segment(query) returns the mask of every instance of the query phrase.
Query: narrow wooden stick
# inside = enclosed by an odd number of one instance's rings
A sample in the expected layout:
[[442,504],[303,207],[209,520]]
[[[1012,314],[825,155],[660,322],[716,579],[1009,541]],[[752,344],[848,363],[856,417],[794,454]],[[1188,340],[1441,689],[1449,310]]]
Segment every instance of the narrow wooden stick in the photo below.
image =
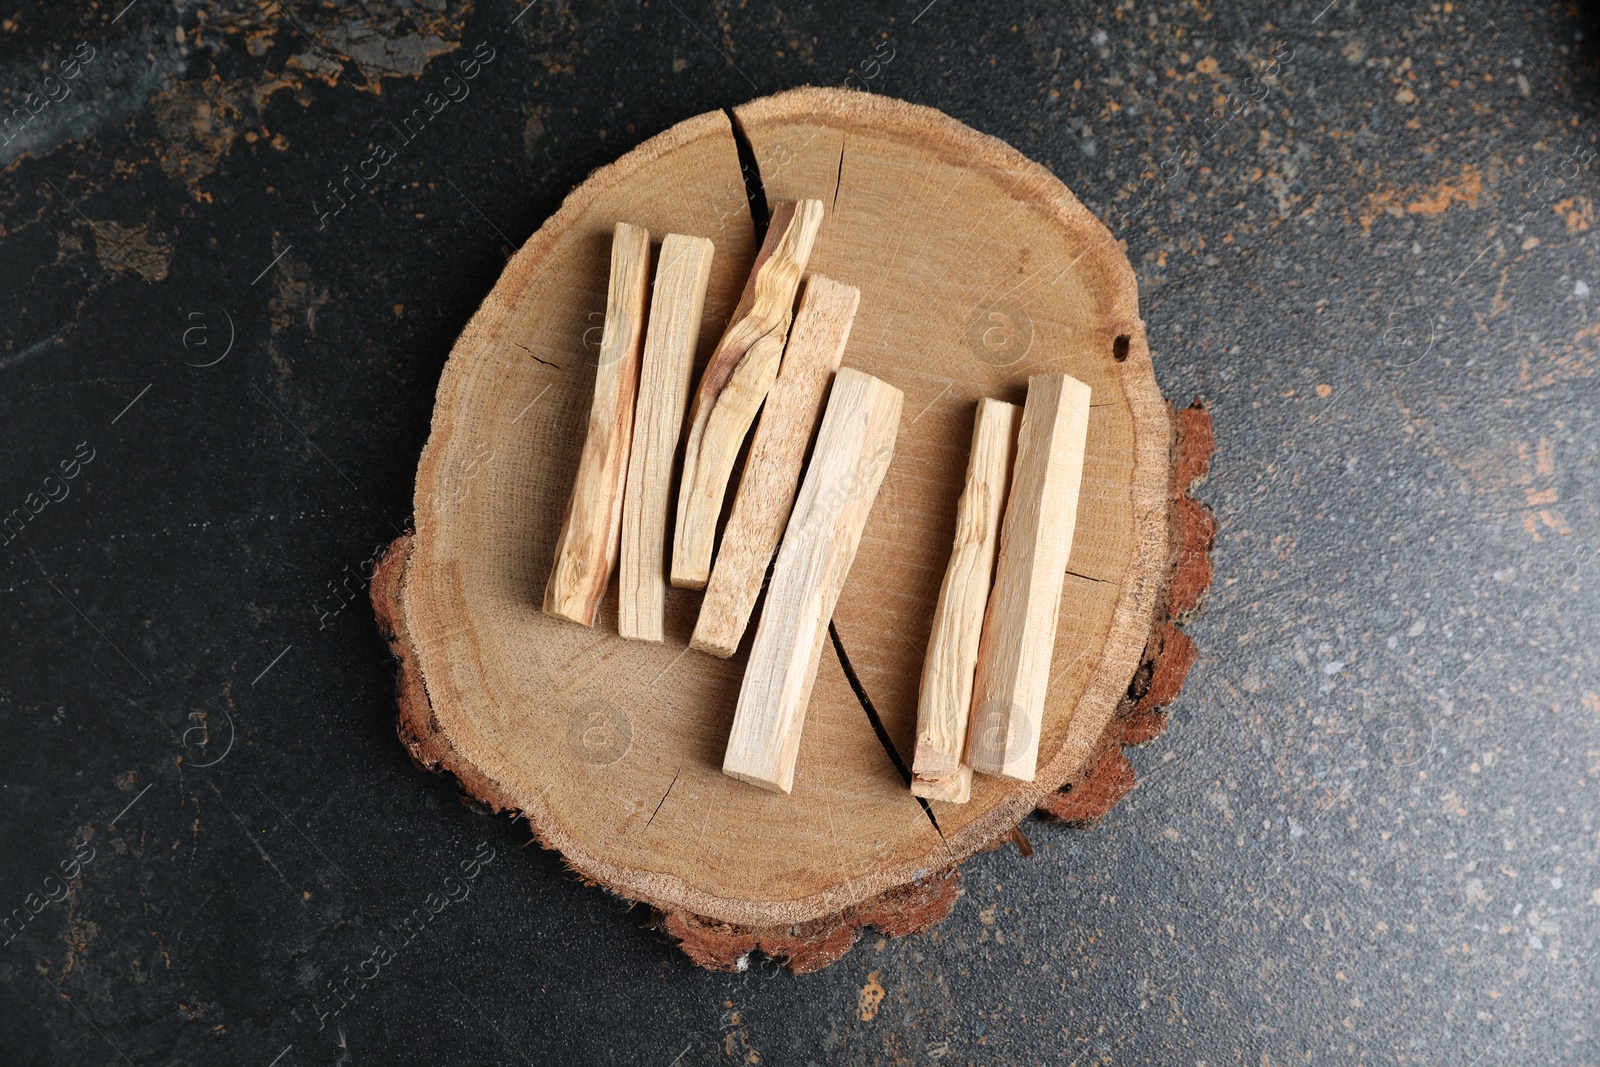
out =
[[674,587],[702,589],[708,581],[718,521],[731,472],[743,440],[777,373],[796,293],[824,213],[820,200],[778,204],[743,296],[702,377],[692,402],[677,509],[671,572]]
[[604,327],[586,437],[546,589],[543,607],[544,613],[591,627],[618,556],[624,486],[630,449],[648,285],[650,241],[647,229],[618,222],[614,231]]
[[768,567],[793,507],[807,448],[815,431],[832,378],[840,364],[860,298],[859,289],[821,276],[809,275],[782,359],[782,368],[769,393],[759,419],[690,643],[692,647],[726,659],[734,653],[745,631]]
[[673,467],[685,411],[714,250],[711,240],[670,233],[662,241],[652,294],[648,327],[646,331],[623,508],[619,588],[618,630],[620,637],[658,642],[663,641],[666,579],[666,541]]
[[967,762],[976,771],[1032,782],[1035,772],[1066,565],[1070,556],[1087,438],[1090,388],[1063,373],[1030,376],[1010,492],[1003,519],[994,587],[988,602],[980,644],[967,746]]
[[893,453],[903,398],[901,391],[850,367],[838,371],[812,457],[784,535],[743,680],[723,765],[724,774],[785,794],[792,790],[796,756],[828,622],[854,558],[869,513]]
[[962,763],[980,638],[998,548],[1000,527],[1023,408],[986,397],[978,402],[964,490],[957,505],[954,545],[939,594],[921,680],[916,741],[911,789],[915,796],[965,804],[970,796],[971,768]]

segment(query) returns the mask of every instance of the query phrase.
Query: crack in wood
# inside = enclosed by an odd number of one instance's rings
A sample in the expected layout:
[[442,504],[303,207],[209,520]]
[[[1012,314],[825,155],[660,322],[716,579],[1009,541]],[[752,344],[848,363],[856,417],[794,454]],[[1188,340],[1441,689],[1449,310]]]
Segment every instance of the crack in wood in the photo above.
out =
[[647,822],[645,829],[648,830],[654,819],[670,794],[677,781],[681,775],[681,768],[675,775],[667,790],[654,809],[650,818]]
[[523,349],[535,361],[544,365],[549,366],[558,370],[564,369],[558,364],[541,358],[534,354],[532,350],[519,342],[513,341],[512,343],[518,347]]
[[[845,651],[835,623],[830,619],[828,628],[831,641],[847,681],[862,707],[880,743],[901,776],[908,789],[912,779],[911,770],[895,747],[879,714],[866,692]],[[922,809],[949,852],[949,846],[930,806],[923,797],[914,797]],[[951,853],[952,863],[955,856]]]
[[770,206],[767,199],[763,181],[752,143],[732,107],[723,109],[729,121],[731,132],[741,166],[751,218],[758,238],[765,233],[770,221]]
[[841,139],[841,145],[837,171],[836,176],[836,182],[830,214],[836,213],[838,197],[842,183],[842,175],[845,152],[845,142]]

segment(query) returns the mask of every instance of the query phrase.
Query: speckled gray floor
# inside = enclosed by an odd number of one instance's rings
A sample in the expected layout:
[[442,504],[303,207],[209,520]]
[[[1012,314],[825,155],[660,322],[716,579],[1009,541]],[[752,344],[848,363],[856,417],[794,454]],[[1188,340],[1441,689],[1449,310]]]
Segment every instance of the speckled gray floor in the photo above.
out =
[[[1566,4],[1357,2],[765,5],[364,2],[13,4],[0,25],[0,424],[0,515],[24,508],[0,542],[0,915],[0,1060],[7,1064],[890,1064],[1600,1063],[1600,915],[1597,388],[1600,354],[1594,22]],[[844,80],[941,108],[1047,164],[1128,241],[1163,389],[1213,404],[1220,453],[1202,497],[1220,516],[1216,588],[1193,633],[1202,655],[1165,736],[1134,756],[1143,784],[1091,834],[1029,823],[1035,856],[992,852],[968,864],[966,897],[937,932],[858,948],[821,975],[701,973],[618,901],[576,883],[518,827],[465,810],[444,781],[414,771],[393,735],[392,670],[363,599],[365,561],[400,528],[447,347],[514,249],[588,171],[679,119],[798,83],[843,84]],[[326,187],[481,41],[492,52],[465,98],[385,169],[367,198],[334,214]],[[392,934],[465,861],[475,873],[409,942]],[[319,1030],[330,983],[358,973],[368,984]]]

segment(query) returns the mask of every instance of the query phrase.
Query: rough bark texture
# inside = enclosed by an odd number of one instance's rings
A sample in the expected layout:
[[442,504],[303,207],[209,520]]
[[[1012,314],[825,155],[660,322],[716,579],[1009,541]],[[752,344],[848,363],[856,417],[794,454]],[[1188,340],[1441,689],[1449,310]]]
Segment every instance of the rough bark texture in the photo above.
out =
[[852,946],[862,928],[872,927],[891,938],[922,931],[942,921],[951,911],[960,893],[960,870],[953,867],[918,881],[886,892],[873,899],[822,919],[786,928],[751,929],[713,921],[683,912],[669,912],[662,915],[661,926],[696,964],[711,970],[742,970],[747,966],[749,954],[758,950],[794,973],[811,973],[839,960]]
[[1171,524],[1173,553],[1172,574],[1157,625],[1140,666],[1106,736],[1105,750],[1084,782],[1063,788],[1040,803],[1038,811],[1074,826],[1088,828],[1099,822],[1135,785],[1134,770],[1122,748],[1151,742],[1167,725],[1166,707],[1174,701],[1198,655],[1195,645],[1180,627],[1197,613],[1212,579],[1211,551],[1216,536],[1216,521],[1209,511],[1189,494],[1207,475],[1215,445],[1210,416],[1202,400],[1175,414]]

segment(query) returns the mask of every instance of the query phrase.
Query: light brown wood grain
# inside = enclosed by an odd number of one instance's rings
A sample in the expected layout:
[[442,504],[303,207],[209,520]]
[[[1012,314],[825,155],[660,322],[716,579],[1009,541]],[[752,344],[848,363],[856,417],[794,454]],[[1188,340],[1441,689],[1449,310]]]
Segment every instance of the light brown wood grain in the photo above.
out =
[[823,643],[835,603],[851,567],[868,516],[893,454],[903,399],[901,391],[873,376],[845,367],[836,375],[813,455],[786,528],[744,675],[723,763],[723,773],[766,789],[791,793],[802,733]]
[[980,637],[998,551],[1001,519],[1007,496],[1022,407],[986,397],[978,402],[964,488],[956,508],[956,536],[939,594],[922,672],[911,789],[916,796],[964,804],[970,799],[971,769],[963,761]]
[[650,244],[648,229],[620,222],[614,228],[604,324],[583,451],[563,522],[546,588],[543,609],[549,615],[591,627],[618,557],[624,491],[632,433],[648,287]]
[[690,412],[674,536],[671,569],[671,584],[683,588],[702,589],[709,580],[717,529],[730,476],[747,433],[776,376],[792,314],[796,291],[812,250],[824,213],[820,200],[808,199],[775,207],[767,235],[738,310],[718,344],[696,390]]
[[664,635],[667,532],[675,460],[685,411],[714,252],[713,242],[704,238],[669,233],[662,242],[652,292],[649,322],[645,337],[623,509],[619,586],[618,634],[624,638],[662,642]]
[[917,777],[913,771],[912,793],[927,800],[934,800],[952,804],[965,804],[970,801],[973,772],[969,765],[961,762],[954,770],[934,778]]
[[[805,88],[735,108],[771,201],[822,199],[829,217],[806,268],[862,290],[846,363],[900,387],[907,396],[894,455],[833,616],[850,659],[895,745],[909,757],[915,741],[918,683],[965,475],[975,403],[984,395],[1021,403],[1029,374],[1062,370],[1091,385],[1095,399],[1071,569],[1065,586],[1036,781],[977,775],[968,805],[937,805],[937,831],[886,755],[830,647],[819,664],[791,795],[744,786],[720,773],[746,654],[726,660],[688,650],[702,594],[669,587],[663,643],[622,640],[615,631],[616,597],[608,592],[593,630],[542,615],[539,595],[583,449],[594,371],[574,342],[603,319],[611,231],[619,218],[661,233],[703,234],[717,242],[696,367],[708,360],[746,285],[758,246],[729,117],[719,110],[684,122],[592,174],[517,252],[454,346],[441,377],[413,497],[417,523],[398,593],[410,674],[403,738],[418,763],[448,771],[483,805],[519,813],[576,873],[630,899],[723,922],[769,928],[821,921],[993,844],[1053,789],[1080,782],[1104,751],[1166,590],[1171,433],[1168,409],[1156,386],[1130,264],[1105,229],[1047,169],[937,111],[870,94]],[[478,470],[471,494],[448,492],[467,470]]]
[[860,298],[859,289],[813,274],[808,277],[784,352],[781,369],[765,401],[705,593],[690,647],[724,658],[734,654],[745,631],[764,578],[793,506],[806,451],[814,435],[833,376],[841,362]]
[[1073,543],[1090,417],[1090,387],[1063,373],[1030,376],[1007,505],[1001,529],[999,556],[980,641],[966,759],[973,770],[1031,782],[1035,774],[1065,574]]

